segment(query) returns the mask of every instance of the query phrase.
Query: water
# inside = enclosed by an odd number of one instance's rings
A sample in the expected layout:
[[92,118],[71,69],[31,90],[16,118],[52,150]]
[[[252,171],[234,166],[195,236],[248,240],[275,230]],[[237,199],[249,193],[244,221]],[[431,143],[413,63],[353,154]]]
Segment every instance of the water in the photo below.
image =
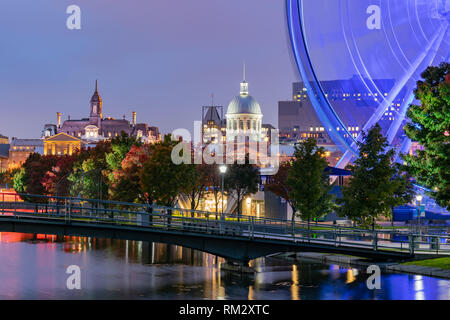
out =
[[[252,263],[260,272],[255,275],[240,275],[219,269],[224,260],[215,256],[186,248],[161,244],[119,240],[72,237],[65,237],[12,233],[0,233],[0,299],[279,299],[283,300],[298,299],[441,299],[450,300],[450,281],[422,276],[399,274],[382,274],[381,289],[373,291],[366,288],[367,274],[360,270],[304,261],[290,262],[275,257],[256,259]],[[81,270],[81,290],[67,290],[66,281],[69,276],[65,271],[69,265],[78,265]]]

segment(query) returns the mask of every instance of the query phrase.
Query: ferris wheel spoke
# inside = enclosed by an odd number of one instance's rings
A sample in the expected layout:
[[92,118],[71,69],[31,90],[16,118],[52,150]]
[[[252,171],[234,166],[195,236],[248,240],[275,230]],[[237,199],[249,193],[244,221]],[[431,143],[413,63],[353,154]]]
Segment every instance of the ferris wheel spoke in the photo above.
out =
[[[357,153],[357,143],[362,138],[350,132],[350,122],[356,121],[363,132],[382,120],[383,132],[390,144],[404,145],[398,134],[402,128],[409,105],[414,99],[413,90],[423,70],[430,65],[449,59],[448,20],[445,4],[439,0],[342,0],[331,4],[325,0],[286,0],[291,43],[299,72],[313,108],[331,138],[344,154],[338,165],[343,168]],[[343,81],[342,87],[335,92],[345,93],[338,98],[334,92],[328,99],[330,89],[324,82],[334,75],[338,77],[336,81]],[[353,91],[350,104],[351,108],[365,107],[350,111],[342,108],[349,94],[347,90]],[[330,15],[323,24],[323,14]],[[354,112],[366,112],[355,117]],[[353,75],[350,80],[346,80],[349,74]],[[334,52],[326,56],[324,52]]]

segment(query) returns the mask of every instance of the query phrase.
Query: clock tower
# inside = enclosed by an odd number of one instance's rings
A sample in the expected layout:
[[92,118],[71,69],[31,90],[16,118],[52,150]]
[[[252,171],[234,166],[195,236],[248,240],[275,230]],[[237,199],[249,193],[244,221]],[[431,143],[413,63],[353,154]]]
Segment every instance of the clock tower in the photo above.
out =
[[91,99],[90,104],[91,109],[90,112],[90,123],[93,124],[98,125],[96,126],[100,127],[100,123],[103,117],[102,108],[102,100],[98,92],[98,83],[96,79],[95,91]]

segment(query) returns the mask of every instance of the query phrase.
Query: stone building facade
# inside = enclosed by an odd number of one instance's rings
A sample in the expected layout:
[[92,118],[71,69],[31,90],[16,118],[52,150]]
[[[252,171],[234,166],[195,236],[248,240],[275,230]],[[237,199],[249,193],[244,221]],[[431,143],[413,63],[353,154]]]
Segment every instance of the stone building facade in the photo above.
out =
[[71,155],[76,152],[79,151],[84,147],[86,143],[82,141],[82,140],[62,132],[52,136],[44,139],[44,155]]
[[45,125],[42,134],[42,138],[46,139],[61,132],[81,140],[89,144],[94,144],[100,141],[111,139],[120,135],[123,131],[130,136],[134,136],[140,139],[145,143],[153,143],[161,140],[161,135],[158,128],[144,123],[137,123],[137,116],[136,112],[132,112],[132,122],[125,119],[116,119],[109,117],[104,117],[103,112],[103,102],[98,90],[98,83],[96,82],[95,91],[90,101],[90,113],[88,118],[74,120],[70,119],[66,120],[61,124],[61,119],[62,115],[59,111],[57,114],[57,125],[49,124]]

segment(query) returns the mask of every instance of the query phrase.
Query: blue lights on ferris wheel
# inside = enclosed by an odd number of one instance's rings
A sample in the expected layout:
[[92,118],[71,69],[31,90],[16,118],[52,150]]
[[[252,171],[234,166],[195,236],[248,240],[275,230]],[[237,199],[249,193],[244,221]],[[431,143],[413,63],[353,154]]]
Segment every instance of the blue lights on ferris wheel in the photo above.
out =
[[[366,131],[377,123],[383,122],[382,129],[389,142],[403,152],[409,149],[410,142],[404,135],[402,129],[407,120],[406,113],[409,106],[414,100],[413,91],[422,72],[430,65],[437,65],[444,61],[449,61],[450,45],[449,39],[450,0],[286,0],[286,10],[289,34],[293,52],[300,76],[315,112],[333,140],[344,154],[338,166],[343,167],[357,154],[357,142],[361,137],[360,130],[358,134],[352,133],[343,120],[363,112],[365,117],[362,130]],[[330,91],[324,88],[324,82],[333,79],[350,79],[339,93],[341,97],[331,96]],[[351,95],[355,95],[356,107],[349,109],[339,107]],[[365,106],[358,109],[358,103]]]

